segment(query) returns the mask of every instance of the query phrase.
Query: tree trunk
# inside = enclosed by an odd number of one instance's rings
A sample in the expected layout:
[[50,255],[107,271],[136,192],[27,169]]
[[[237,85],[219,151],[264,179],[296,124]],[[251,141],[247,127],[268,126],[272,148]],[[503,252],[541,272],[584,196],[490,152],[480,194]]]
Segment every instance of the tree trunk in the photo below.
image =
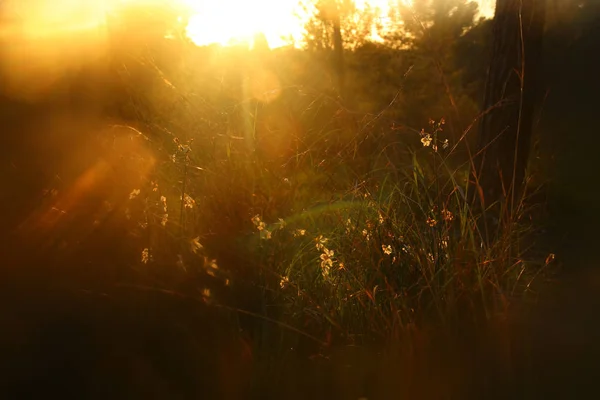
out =
[[[331,60],[331,67],[334,75],[335,85],[339,98],[343,101],[345,97],[345,78],[344,57],[343,40],[341,28],[342,13],[347,5],[345,0],[320,0],[315,4],[319,13],[319,17],[327,26],[332,28],[332,36],[333,52]],[[329,48],[329,42],[325,45]]]
[[334,70],[336,74],[337,80],[337,86],[338,94],[343,101],[345,98],[345,77],[343,53],[343,43],[341,31],[340,13],[338,9],[332,20],[333,28],[334,63]]
[[481,201],[484,208],[500,200],[506,199],[509,211],[514,205],[514,201],[521,192],[530,151],[534,114],[541,74],[540,67],[543,29],[545,13],[544,0],[497,0],[495,17],[493,23],[492,53],[489,67],[483,109],[485,113],[481,121],[478,154],[475,160],[476,173],[481,189]]

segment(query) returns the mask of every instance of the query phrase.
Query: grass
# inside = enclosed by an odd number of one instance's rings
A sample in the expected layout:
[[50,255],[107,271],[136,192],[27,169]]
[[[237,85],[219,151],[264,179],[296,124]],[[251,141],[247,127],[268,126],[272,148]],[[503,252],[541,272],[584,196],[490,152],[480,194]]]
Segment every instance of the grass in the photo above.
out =
[[[195,280],[185,288],[160,281],[152,290],[190,297],[234,315],[232,328],[249,340],[256,364],[255,389],[261,393],[286,384],[305,359],[322,359],[354,357],[359,348],[375,348],[384,353],[396,349],[389,362],[404,359],[408,370],[418,354],[432,352],[431,348],[459,342],[460,332],[484,332],[510,316],[513,306],[522,304],[550,262],[546,254],[531,252],[531,237],[536,231],[525,193],[514,213],[493,228],[482,223],[491,211],[480,208],[469,196],[473,185],[469,160],[456,154],[466,143],[450,143],[445,136],[443,120],[430,122],[428,129],[399,135],[390,128],[380,133],[373,126],[377,116],[347,115],[334,101],[316,96],[302,112],[298,123],[309,128],[304,136],[282,141],[290,148],[261,149],[261,103],[252,101],[235,108],[239,119],[217,129],[228,134],[189,135],[186,141],[164,132],[150,139],[150,146],[163,162],[147,180],[144,190],[132,192],[129,210],[135,209],[141,232],[147,232],[148,242],[140,251],[141,269],[159,263],[162,270],[179,269],[183,280]],[[276,113],[288,111],[283,100]],[[320,101],[319,115],[310,114]],[[355,359],[350,367],[358,371]]]
[[[271,104],[210,93],[204,98],[152,69],[156,85],[169,85],[164,97],[148,97],[141,87],[129,87],[131,105],[139,122],[112,127],[115,140],[105,142],[104,162],[109,168],[96,173],[109,178],[99,190],[96,178],[82,181],[78,200],[88,205],[58,235],[56,229],[44,254],[57,254],[56,259],[43,261],[72,282],[65,304],[83,298],[102,310],[92,315],[91,331],[105,332],[101,324],[143,327],[158,333],[142,340],[148,349],[135,345],[135,334],[123,333],[124,351],[151,357],[137,365],[164,365],[134,379],[165,380],[156,384],[164,394],[184,397],[208,393],[216,398],[320,396],[334,398],[389,395],[430,397],[472,395],[479,390],[467,384],[476,363],[484,346],[498,353],[490,364],[506,374],[508,337],[502,336],[515,307],[521,307],[552,262],[531,240],[537,229],[525,194],[511,216],[501,218],[495,228],[484,224],[490,212],[472,201],[471,162],[460,153],[467,145],[462,142],[451,143],[445,135],[443,120],[433,121],[423,130],[400,132],[382,125],[382,115],[360,115],[344,109],[335,98],[288,88]],[[68,203],[79,192],[73,191],[63,202],[47,197],[43,210]],[[94,266],[83,273],[70,265],[88,261]],[[122,251],[112,256],[103,253],[117,244]],[[124,175],[131,186],[114,184]],[[177,350],[172,355],[157,349],[162,346]],[[83,305],[71,315],[87,313]],[[494,390],[482,380],[482,390]],[[126,322],[130,315],[142,322]],[[65,240],[74,251],[64,251]]]

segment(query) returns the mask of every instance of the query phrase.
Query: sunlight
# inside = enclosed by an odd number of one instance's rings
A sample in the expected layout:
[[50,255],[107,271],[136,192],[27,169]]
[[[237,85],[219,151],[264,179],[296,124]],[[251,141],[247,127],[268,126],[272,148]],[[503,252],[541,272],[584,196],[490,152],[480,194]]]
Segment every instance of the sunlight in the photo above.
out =
[[11,16],[14,21],[18,21],[19,27],[3,24],[3,36],[11,35],[18,33],[23,36],[37,39],[58,36],[64,34],[75,34],[95,29],[105,25],[105,14],[108,8],[107,1],[93,0],[82,1],[78,0],[63,0],[57,1],[35,0],[27,1],[9,1],[3,4],[3,13]]
[[[198,46],[217,44],[226,46],[239,45],[251,47],[255,36],[260,33],[264,35],[271,49],[289,45],[294,45],[302,41],[303,33],[303,26],[309,16],[305,9],[300,5],[300,0],[257,0],[250,2],[246,0],[181,0],[192,8],[193,12],[186,29],[188,37]],[[355,4],[360,11],[368,6],[379,9],[381,19],[386,19],[390,9],[389,0],[355,0]],[[489,16],[493,13],[494,0],[479,0],[482,15]],[[399,0],[409,5],[413,0]]]
[[250,2],[243,0],[225,0],[219,1],[185,0],[195,11],[190,20],[187,27],[187,34],[196,45],[207,45],[211,44],[232,45],[238,44],[251,45],[255,34],[263,33],[271,48],[280,47],[290,43],[293,39],[301,37],[302,31],[299,15],[303,14],[297,0],[257,0]]
[[4,19],[0,25],[0,46],[1,50],[0,73],[5,80],[5,89],[10,95],[22,98],[33,99],[45,93],[69,71],[85,63],[97,60],[106,48],[106,12],[111,1],[95,0],[57,0],[53,1],[43,0],[14,0],[3,2],[0,10]]
[[[208,0],[185,0],[195,11],[187,26],[187,35],[196,44],[200,46],[213,44],[230,45],[240,44],[250,46],[256,34],[263,33],[271,49],[293,44],[302,40],[304,23],[308,17],[307,13],[300,5],[300,0],[257,0],[250,2],[243,0],[224,0],[220,1]],[[357,0],[356,4],[359,9],[365,8],[369,4],[374,7],[379,7],[383,15],[387,15],[388,9],[388,0]]]

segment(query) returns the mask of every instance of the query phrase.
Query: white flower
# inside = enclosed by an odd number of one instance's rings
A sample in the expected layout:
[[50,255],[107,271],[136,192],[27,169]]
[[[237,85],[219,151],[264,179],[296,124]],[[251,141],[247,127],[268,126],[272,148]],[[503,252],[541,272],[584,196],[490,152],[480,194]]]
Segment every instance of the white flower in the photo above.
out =
[[138,196],[140,193],[140,189],[135,189],[130,193],[129,198],[131,200]]
[[315,245],[318,250],[326,250],[326,248],[324,246],[325,243],[327,243],[328,239],[323,237],[323,235],[320,235],[315,239],[317,243]]
[[195,204],[195,200],[190,196],[188,194],[184,194],[182,201],[184,202],[184,207],[192,209],[193,208]]
[[197,236],[197,237],[190,240],[190,243],[191,249],[193,253],[197,253],[199,250],[203,249],[203,245],[199,242],[199,236]]
[[148,248],[144,248],[142,251],[141,256],[141,262],[145,264],[147,264],[150,260],[151,257]]
[[289,277],[285,276],[283,276],[280,282],[280,286],[283,290],[289,283]]
[[430,134],[428,133],[427,133],[423,135],[421,139],[421,143],[422,143],[424,147],[427,147],[431,145],[432,139]]

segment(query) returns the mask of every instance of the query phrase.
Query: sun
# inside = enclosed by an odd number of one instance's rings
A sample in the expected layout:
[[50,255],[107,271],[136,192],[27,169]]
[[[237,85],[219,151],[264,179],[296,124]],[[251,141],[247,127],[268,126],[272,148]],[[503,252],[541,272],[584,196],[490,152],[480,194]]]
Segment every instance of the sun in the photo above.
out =
[[[192,9],[192,14],[187,24],[186,35],[198,46],[217,44],[226,46],[235,45],[251,46],[256,35],[263,34],[270,48],[274,48],[301,43],[304,31],[304,25],[310,17],[310,13],[300,3],[310,6],[313,0],[180,0]],[[367,6],[379,9],[380,14],[385,20],[390,9],[390,0],[354,0],[355,4],[359,10]],[[482,7],[482,14],[487,14],[495,0],[477,0]],[[413,0],[400,0],[409,6]]]
[[184,0],[192,8],[193,14],[189,20],[186,31],[187,35],[198,46],[213,44],[230,45],[240,44],[250,45],[257,34],[262,33],[265,37],[271,48],[280,47],[291,43],[302,35],[302,10],[299,6],[298,0],[203,0]]

